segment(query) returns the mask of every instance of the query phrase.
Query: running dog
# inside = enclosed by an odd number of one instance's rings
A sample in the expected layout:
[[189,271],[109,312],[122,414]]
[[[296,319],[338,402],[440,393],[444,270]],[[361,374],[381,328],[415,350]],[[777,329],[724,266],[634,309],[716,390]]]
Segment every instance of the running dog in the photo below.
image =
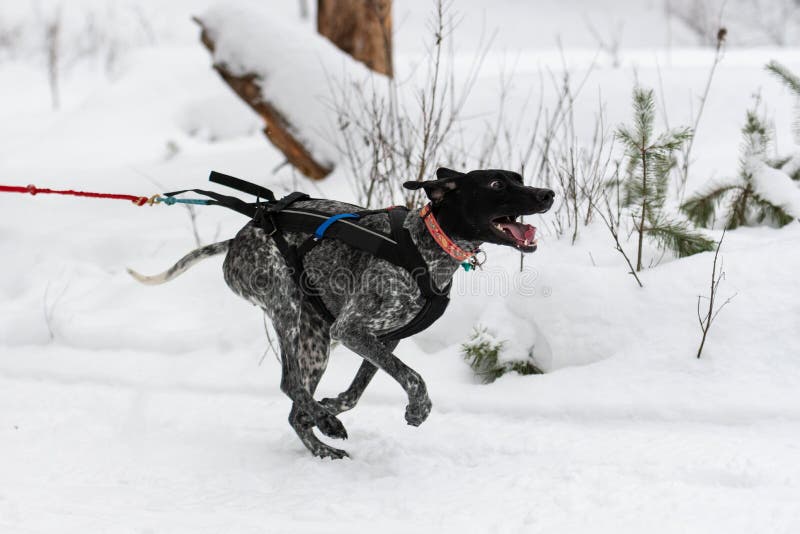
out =
[[[348,435],[337,414],[352,409],[379,368],[388,374],[401,385],[409,397],[404,417],[409,425],[418,426],[427,419],[432,404],[422,377],[393,354],[398,341],[382,339],[381,335],[411,323],[425,305],[420,289],[409,271],[332,238],[322,239],[303,259],[303,268],[329,314],[321,314],[297,281],[270,233],[251,220],[230,240],[205,246],[188,254],[169,270],[157,276],[144,276],[129,270],[132,276],[147,285],[168,282],[204,258],[227,252],[223,267],[225,281],[235,293],[263,309],[270,318],[279,338],[282,368],[281,389],[293,402],[288,421],[312,455],[339,459],[348,453],[321,442],[313,432],[314,426],[327,437],[345,439]],[[430,202],[424,209],[407,211],[403,225],[427,266],[432,281],[437,288],[447,288],[458,267],[485,243],[509,246],[527,253],[536,251],[535,227],[518,221],[520,216],[547,212],[555,199],[553,190],[525,186],[519,173],[501,170],[480,170],[464,173],[440,167],[434,180],[406,182],[403,187],[414,190],[423,189]],[[334,398],[314,399],[315,390],[327,366],[331,341],[336,340],[364,359],[349,388]],[[330,214],[351,212],[363,208],[331,200],[306,199],[291,205]],[[359,218],[357,224],[369,230],[386,233],[391,227],[386,213],[375,213]],[[304,232],[284,232],[283,236],[290,246],[298,246],[310,236]]]

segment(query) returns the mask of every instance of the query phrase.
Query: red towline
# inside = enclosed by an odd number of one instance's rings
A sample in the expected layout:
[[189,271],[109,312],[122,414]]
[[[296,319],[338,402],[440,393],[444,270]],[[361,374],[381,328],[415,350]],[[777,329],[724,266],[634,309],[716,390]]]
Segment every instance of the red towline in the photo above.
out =
[[142,206],[148,202],[149,198],[142,196],[119,194],[100,193],[92,192],[69,190],[57,190],[46,188],[38,188],[34,185],[20,186],[14,186],[0,185],[0,192],[28,193],[32,195],[40,194],[54,194],[95,198],[103,198],[125,200],[129,200],[138,206]]

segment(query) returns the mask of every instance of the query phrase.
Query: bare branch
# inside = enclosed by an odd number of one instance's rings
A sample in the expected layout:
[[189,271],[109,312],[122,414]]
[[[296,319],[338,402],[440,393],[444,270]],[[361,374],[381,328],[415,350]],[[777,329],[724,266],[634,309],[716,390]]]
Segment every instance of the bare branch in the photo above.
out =
[[[722,262],[720,262],[720,270],[717,269],[717,265],[720,249],[725,236],[725,229],[717,245],[712,266],[709,301],[708,308],[704,318],[700,320],[700,326],[702,334],[701,340],[696,357],[700,358],[711,326],[719,313],[736,295],[736,293],[730,297],[720,306],[715,309],[715,303],[720,283],[724,278],[725,274],[722,268]],[[700,296],[698,296],[698,317],[699,315]]]
[[636,272],[629,258],[622,247],[620,242],[616,224],[615,224],[612,210],[609,202],[607,196],[605,196],[607,216],[603,214],[602,210],[596,208],[596,213],[600,216],[614,239],[617,251],[623,256],[629,268],[629,272],[635,279],[640,288],[644,287]]

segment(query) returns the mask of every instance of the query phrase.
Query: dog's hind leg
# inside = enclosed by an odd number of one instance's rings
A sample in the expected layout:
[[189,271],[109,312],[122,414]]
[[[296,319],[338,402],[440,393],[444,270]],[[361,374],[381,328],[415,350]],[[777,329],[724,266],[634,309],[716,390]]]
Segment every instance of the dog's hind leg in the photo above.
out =
[[340,459],[349,456],[346,451],[332,447],[319,440],[313,433],[313,424],[308,416],[302,412],[297,402],[293,404],[289,417],[289,422],[302,442],[313,455],[322,458]]
[[[376,373],[378,369],[373,363],[365,359],[359,368],[356,375],[347,390],[341,393],[335,398],[325,398],[319,402],[335,414],[338,414],[351,409],[355,407],[367,387]],[[400,341],[394,341],[385,344],[388,350],[392,352]]]
[[337,418],[312,397],[327,365],[330,342],[327,325],[304,305],[298,326],[280,335],[283,368],[282,373],[281,388],[294,402],[289,417],[289,423],[312,454],[321,457],[341,458],[348,455],[345,451],[331,447],[319,440],[313,433],[313,427],[317,426],[322,433],[330,437],[346,439],[347,435],[345,428]]

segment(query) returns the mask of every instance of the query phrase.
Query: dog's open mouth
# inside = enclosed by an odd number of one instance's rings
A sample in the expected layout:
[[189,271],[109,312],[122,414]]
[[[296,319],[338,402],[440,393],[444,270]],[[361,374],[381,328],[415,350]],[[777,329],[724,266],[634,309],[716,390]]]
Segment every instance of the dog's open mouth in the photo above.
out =
[[513,244],[517,248],[525,252],[531,252],[537,249],[536,228],[531,225],[516,221],[517,217],[507,216],[502,216],[491,219],[491,226],[494,232],[506,241]]

